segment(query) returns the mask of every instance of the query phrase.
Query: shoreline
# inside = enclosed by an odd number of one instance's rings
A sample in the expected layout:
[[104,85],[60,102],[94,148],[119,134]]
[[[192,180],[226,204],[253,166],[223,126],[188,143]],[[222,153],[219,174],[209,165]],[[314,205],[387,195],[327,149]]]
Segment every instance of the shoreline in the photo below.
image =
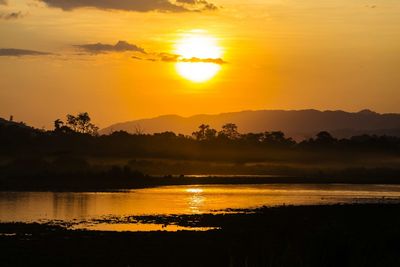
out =
[[57,181],[52,184],[16,184],[0,184],[0,192],[90,192],[113,192],[127,190],[141,189],[168,186],[191,185],[240,185],[283,184],[329,184],[376,185],[400,185],[400,178],[366,178],[364,177],[352,179],[346,178],[324,178],[293,176],[269,176],[267,177],[239,175],[234,177],[230,176],[219,176],[209,176],[199,177],[185,176],[181,177],[177,176],[148,176],[143,178],[133,179],[124,183],[118,183],[114,184],[110,183],[104,184],[99,183],[95,187],[91,184],[81,184],[83,185],[74,184],[75,178],[72,184],[64,181]]
[[[269,208],[261,208],[245,214],[195,215],[172,217],[168,218],[170,223],[189,224],[200,226],[218,226],[222,228],[203,232],[189,231],[167,232],[162,231],[148,232],[123,232],[70,230],[57,226],[46,224],[0,223],[0,245],[2,266],[22,266],[27,265],[56,266],[274,266],[278,267],[301,266],[397,266],[400,261],[399,249],[400,227],[400,204],[354,204],[350,205],[292,206]],[[150,221],[155,218],[146,218]]]

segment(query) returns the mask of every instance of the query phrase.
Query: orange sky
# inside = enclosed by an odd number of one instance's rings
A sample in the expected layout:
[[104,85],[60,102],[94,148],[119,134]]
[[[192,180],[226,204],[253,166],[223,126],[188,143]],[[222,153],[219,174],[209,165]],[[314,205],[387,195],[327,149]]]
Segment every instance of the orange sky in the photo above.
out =
[[[117,6],[113,0],[98,0],[95,7],[90,0],[10,0],[0,1],[0,117],[8,118],[12,113],[17,121],[24,121],[37,127],[51,127],[55,118],[64,118],[65,114],[87,111],[101,128],[117,122],[166,114],[192,115],[198,113],[216,113],[249,109],[341,109],[353,111],[369,108],[379,112],[400,112],[400,76],[398,72],[400,68],[400,3],[396,0],[375,1],[315,0],[298,1],[294,0],[210,0],[206,2],[189,0],[170,1],[136,0],[121,0]],[[163,62],[162,54],[175,55],[177,45],[184,37],[194,32],[199,32],[213,39],[221,52],[220,70],[210,81],[195,83],[176,73],[176,62]],[[114,44],[123,40],[130,46],[125,50]],[[87,48],[86,44],[102,44],[101,54],[98,50],[99,46]],[[25,50],[45,52],[50,54],[29,54]],[[3,48],[24,49],[9,51]]]

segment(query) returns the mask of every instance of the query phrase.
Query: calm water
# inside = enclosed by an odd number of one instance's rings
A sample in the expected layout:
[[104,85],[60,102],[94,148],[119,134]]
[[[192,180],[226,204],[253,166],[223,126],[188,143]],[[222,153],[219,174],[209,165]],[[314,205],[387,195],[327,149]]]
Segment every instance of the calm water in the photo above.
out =
[[[263,205],[272,206],[287,204],[297,205],[366,202],[377,201],[383,198],[400,199],[400,186],[396,185],[201,185],[197,186],[172,186],[116,192],[86,193],[25,192],[0,192],[0,222],[28,222],[37,221],[41,222],[58,220],[65,221],[75,221],[90,220],[110,216],[119,217],[132,215],[159,214],[185,214],[217,212],[229,208],[247,208],[258,207]],[[140,230],[142,226],[134,225],[102,225],[93,225],[89,228],[101,230]],[[160,225],[145,225],[146,230],[154,230],[159,229]],[[179,230],[177,228],[165,230]]]

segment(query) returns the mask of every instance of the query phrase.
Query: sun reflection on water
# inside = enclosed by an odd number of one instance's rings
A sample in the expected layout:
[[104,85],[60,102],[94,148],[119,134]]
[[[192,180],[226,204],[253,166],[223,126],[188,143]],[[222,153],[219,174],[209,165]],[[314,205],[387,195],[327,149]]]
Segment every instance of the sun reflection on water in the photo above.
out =
[[204,205],[205,197],[203,194],[204,190],[201,188],[189,188],[185,190],[189,195],[187,202],[191,213],[200,213],[203,206]]

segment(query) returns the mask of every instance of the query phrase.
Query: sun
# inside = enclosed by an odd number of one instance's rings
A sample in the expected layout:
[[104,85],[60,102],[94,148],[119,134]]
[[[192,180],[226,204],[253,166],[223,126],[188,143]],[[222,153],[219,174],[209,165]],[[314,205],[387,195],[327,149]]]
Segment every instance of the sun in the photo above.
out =
[[183,77],[193,82],[195,82],[199,83],[207,81],[214,77],[219,71],[221,68],[221,66],[213,63],[198,63],[178,62],[180,63],[176,63],[176,69],[179,74]]
[[208,62],[214,59],[220,59],[222,56],[222,50],[217,41],[214,37],[208,35],[202,31],[193,31],[186,34],[176,43],[175,52],[179,57],[178,61],[175,66],[178,73],[184,78],[193,82],[199,83],[207,81],[214,77],[221,69],[221,65],[217,63]]

